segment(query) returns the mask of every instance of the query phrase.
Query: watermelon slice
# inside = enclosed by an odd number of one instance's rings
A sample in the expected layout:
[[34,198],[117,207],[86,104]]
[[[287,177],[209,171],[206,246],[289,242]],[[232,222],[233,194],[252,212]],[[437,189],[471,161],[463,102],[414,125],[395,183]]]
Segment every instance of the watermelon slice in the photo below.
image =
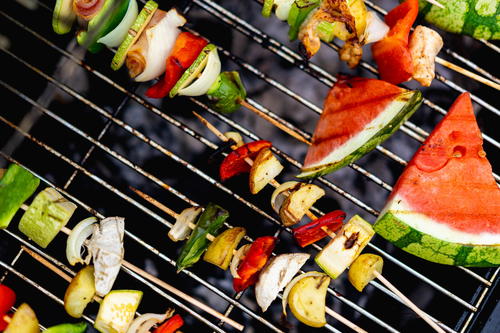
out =
[[374,226],[376,232],[397,246],[408,252],[427,260],[443,264],[483,267],[500,265],[500,191],[492,175],[492,169],[482,148],[482,136],[475,119],[469,94],[464,92],[455,102],[447,114],[416,153],[400,177],[385,207]]
[[356,77],[339,76],[338,81],[330,92],[325,102],[324,110],[315,130],[311,145],[307,153],[301,173],[297,177],[305,179],[321,176],[339,169],[357,160],[391,136],[418,108],[423,100],[420,91],[410,91],[380,80]]

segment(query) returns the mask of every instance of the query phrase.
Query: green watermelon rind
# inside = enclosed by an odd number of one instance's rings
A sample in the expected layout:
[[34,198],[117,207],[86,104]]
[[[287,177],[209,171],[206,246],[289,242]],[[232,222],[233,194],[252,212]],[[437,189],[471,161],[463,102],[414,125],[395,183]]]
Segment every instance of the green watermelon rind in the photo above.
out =
[[439,239],[418,230],[410,226],[387,210],[373,225],[373,227],[376,233],[403,250],[420,258],[436,263],[450,265],[476,267],[492,267],[500,265],[500,245],[476,245],[455,243]]
[[376,148],[381,143],[388,139],[393,133],[397,131],[402,124],[419,108],[423,100],[421,91],[415,90],[402,93],[395,99],[408,98],[407,95],[412,95],[411,96],[402,108],[390,122],[371,137],[366,143],[339,161],[322,165],[307,169],[307,168],[302,169],[300,174],[296,177],[303,179],[310,179],[328,174],[356,161],[369,152]]

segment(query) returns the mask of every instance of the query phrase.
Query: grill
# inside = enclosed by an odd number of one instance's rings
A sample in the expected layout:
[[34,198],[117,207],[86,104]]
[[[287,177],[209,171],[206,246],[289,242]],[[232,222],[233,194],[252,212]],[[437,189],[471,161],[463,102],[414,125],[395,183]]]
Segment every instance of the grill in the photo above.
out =
[[[53,187],[79,206],[68,227],[91,214],[100,218],[117,215],[126,217],[125,259],[244,325],[247,332],[308,331],[291,317],[286,323],[281,316],[281,306],[277,300],[266,313],[259,312],[252,290],[234,294],[230,274],[201,262],[191,269],[175,274],[175,260],[180,244],[168,241],[165,234],[175,220],[156,207],[136,196],[130,187],[138,188],[177,212],[189,206],[217,202],[230,211],[229,226],[245,226],[248,231],[247,242],[263,235],[274,235],[280,239],[276,253],[303,251],[295,245],[290,233],[271,212],[269,201],[271,188],[256,196],[249,195],[244,178],[222,184],[217,179],[217,159],[213,155],[223,144],[193,116],[191,110],[200,113],[222,131],[232,129],[241,133],[249,140],[272,139],[274,152],[284,160],[285,170],[278,180],[291,179],[296,174],[307,147],[243,108],[229,117],[210,110],[203,99],[192,98],[152,101],[143,98],[146,85],[132,83],[123,71],[113,73],[109,67],[112,49],[97,55],[86,55],[76,46],[73,36],[58,36],[50,30],[53,1],[2,1],[2,60],[9,70],[1,78],[5,106],[0,114],[0,164],[18,163],[39,177],[44,185]],[[286,41],[286,23],[260,17],[260,2],[192,0],[174,3],[188,17],[187,29],[208,38],[219,47],[224,69],[239,69],[249,92],[248,104],[309,140],[328,89],[336,80],[332,73],[346,70],[336,59],[337,43],[326,44],[311,63],[305,63],[292,44]],[[373,222],[404,165],[460,92],[471,90],[488,155],[498,182],[499,148],[497,94],[490,88],[465,79],[437,65],[437,79],[425,93],[424,105],[394,136],[355,164],[315,181],[328,192],[313,210],[317,214],[339,208]],[[406,254],[376,236],[366,250],[382,255],[385,261],[384,275],[448,332],[476,332],[485,326],[496,304],[495,288],[499,269],[472,269],[431,264]],[[76,273],[65,264],[65,237],[59,235],[45,251],[36,247],[12,227],[0,233],[0,251],[1,281],[16,290],[19,299],[31,303],[44,327],[71,320],[61,308],[66,283],[25,252],[33,251],[70,276]],[[431,329],[390,291],[376,281],[359,295],[343,276],[332,283],[328,290],[327,306],[370,332],[425,332]],[[173,306],[187,319],[186,331],[230,332],[235,330],[128,268],[124,266],[113,288],[143,290],[145,294],[139,312],[157,312]],[[446,43],[440,55],[495,82],[500,83],[492,71],[500,49],[493,43],[446,35]],[[372,76],[378,72],[371,61],[362,61],[355,75]],[[325,331],[348,332],[348,328],[330,316]],[[368,7],[380,13],[395,5],[395,1],[382,2],[381,6],[365,0]],[[84,319],[92,324],[98,307],[91,303]],[[321,242],[305,250],[313,255],[326,243]],[[305,272],[316,269],[311,260],[304,267]],[[159,5],[164,9],[174,4],[165,1]]]

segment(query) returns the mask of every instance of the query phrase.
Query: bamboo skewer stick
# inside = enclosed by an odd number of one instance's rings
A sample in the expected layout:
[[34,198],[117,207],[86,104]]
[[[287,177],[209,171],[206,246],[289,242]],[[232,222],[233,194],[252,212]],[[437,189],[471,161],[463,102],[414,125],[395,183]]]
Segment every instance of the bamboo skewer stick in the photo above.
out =
[[347,319],[331,309],[327,307],[325,307],[326,309],[326,313],[353,330],[359,333],[368,333],[368,332],[357,325],[348,320]]
[[375,276],[389,289],[401,299],[410,308],[433,328],[437,332],[442,333],[446,333],[442,328],[437,325],[437,323],[432,320],[428,315],[428,314],[423,311],[417,306],[401,292],[381,274],[375,270],[374,272]]
[[436,57],[435,60],[438,63],[463,75],[489,86],[497,90],[500,90],[500,84],[494,82],[490,80],[472,72],[466,69],[456,65],[448,61],[438,57]]
[[434,5],[443,9],[445,8],[441,3],[436,0],[425,0],[428,2]]

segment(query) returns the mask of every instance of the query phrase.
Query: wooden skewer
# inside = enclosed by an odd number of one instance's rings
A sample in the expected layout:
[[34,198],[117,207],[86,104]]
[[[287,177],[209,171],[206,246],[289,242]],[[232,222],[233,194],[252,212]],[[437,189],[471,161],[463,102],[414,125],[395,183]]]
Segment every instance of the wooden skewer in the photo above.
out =
[[449,62],[448,61],[438,57],[436,57],[435,60],[438,63],[463,75],[473,79],[491,87],[497,90],[500,90],[500,84],[494,82],[488,79],[474,73],[468,70]]
[[446,333],[442,328],[437,325],[428,315],[428,314],[423,311],[419,308],[409,299],[402,293],[380,273],[376,271],[374,271],[375,276],[389,289],[401,299],[405,302],[405,304],[409,307],[416,313],[425,321],[437,332],[442,333]]
[[432,4],[436,6],[444,9],[445,8],[441,3],[436,0],[425,0]]
[[325,307],[326,309],[326,313],[353,330],[356,332],[361,333],[368,333],[368,332],[350,321],[344,317],[333,310],[327,307]]

